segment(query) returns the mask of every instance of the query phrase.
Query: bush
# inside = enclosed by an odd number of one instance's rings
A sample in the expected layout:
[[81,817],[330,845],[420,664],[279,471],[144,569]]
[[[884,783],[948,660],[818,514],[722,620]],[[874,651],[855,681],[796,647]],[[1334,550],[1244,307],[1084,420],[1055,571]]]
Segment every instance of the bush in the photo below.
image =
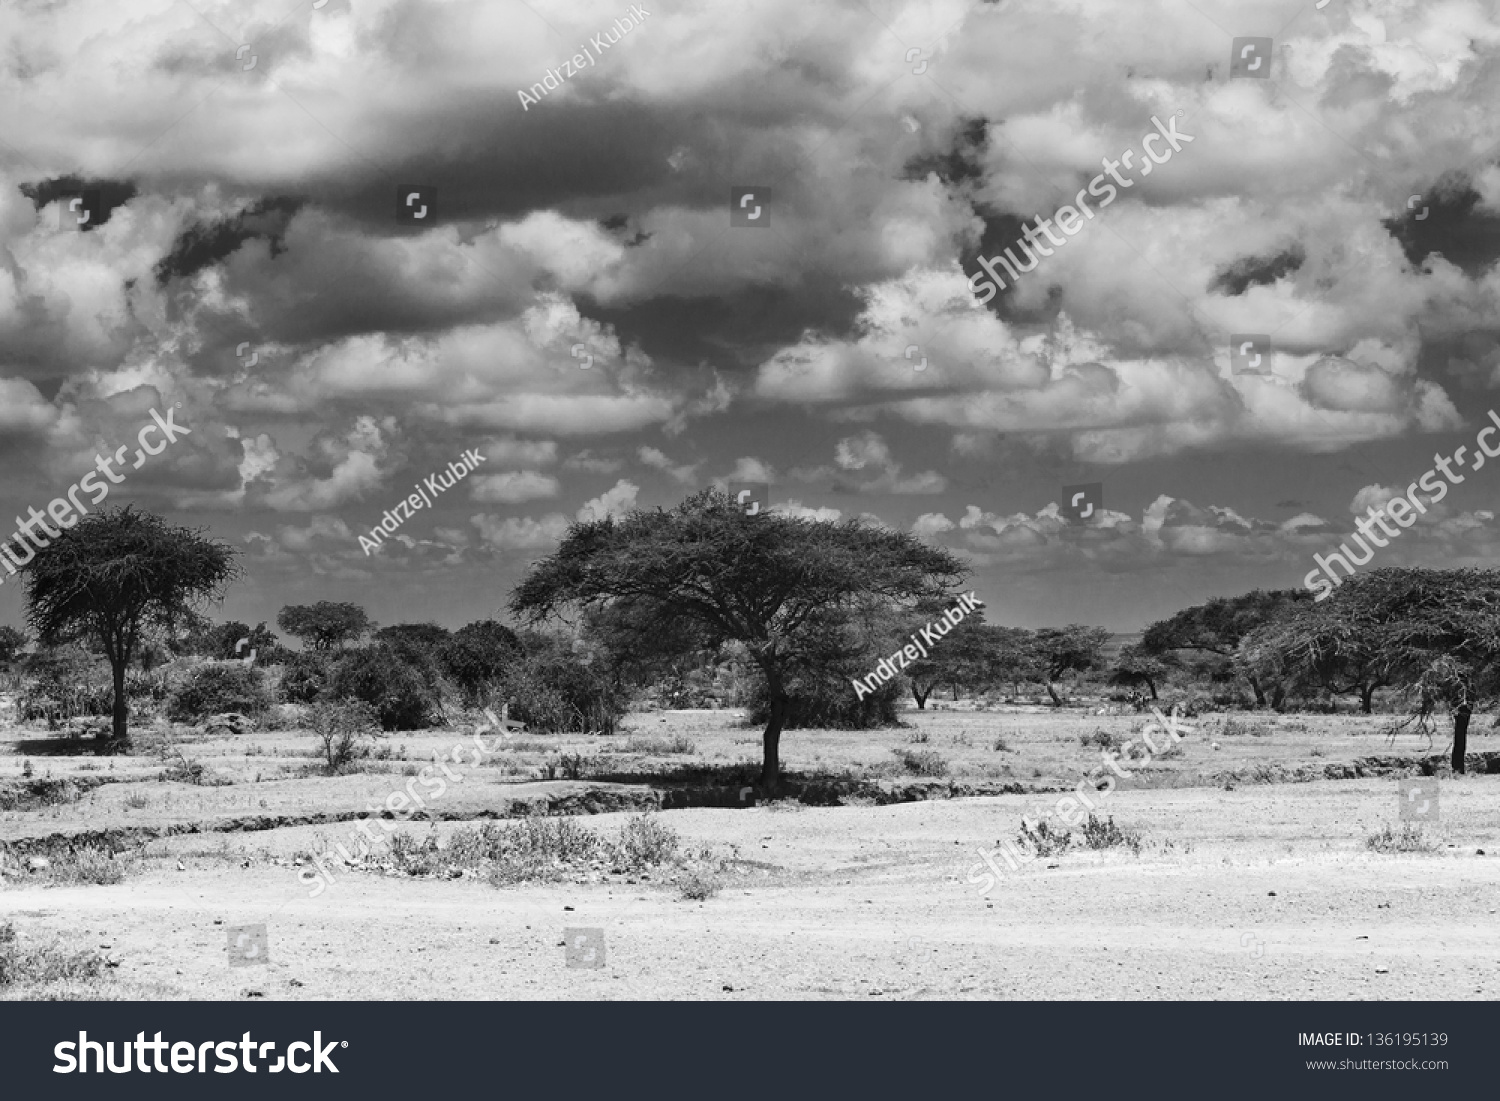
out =
[[629,820],[621,830],[620,836],[614,847],[614,860],[616,868],[629,872],[640,870],[671,861],[676,855],[680,839],[673,829],[660,823],[656,818],[648,815],[642,815]]
[[312,728],[322,742],[328,772],[335,774],[344,769],[365,751],[365,742],[379,736],[379,720],[375,709],[361,700],[341,700],[334,702],[325,702],[315,705],[312,714]]
[[437,695],[427,682],[422,672],[393,648],[379,645],[346,652],[335,665],[329,683],[329,694],[340,700],[358,699],[373,707],[382,729],[387,731],[423,729],[430,726],[439,706]]
[[540,652],[530,654],[510,668],[504,682],[504,691],[510,702],[510,717],[526,723],[528,732],[542,734],[567,733],[593,733],[612,734],[627,708],[628,698],[596,669],[560,647],[548,647]]
[[1065,853],[1072,843],[1073,839],[1071,832],[1054,830],[1044,819],[1032,830],[1023,820],[1018,839],[1023,847],[1028,846],[1032,848],[1038,857],[1049,857]]
[[1115,750],[1123,743],[1117,734],[1103,728],[1099,728],[1091,732],[1081,735],[1080,740],[1081,745],[1085,747],[1096,746],[1102,750]]
[[522,645],[513,631],[495,621],[480,621],[461,628],[437,650],[438,657],[444,669],[461,691],[466,705],[477,706],[487,690],[504,680],[506,672],[523,658]]
[[194,669],[170,697],[167,710],[168,718],[176,722],[193,723],[218,713],[235,712],[251,715],[263,714],[272,702],[261,671],[243,663],[232,661],[207,663]]
[[891,750],[908,773],[925,776],[942,776],[948,774],[949,764],[934,750],[910,750],[902,748]]
[[1367,848],[1382,853],[1401,853],[1432,852],[1437,848],[1436,844],[1426,838],[1419,827],[1406,822],[1399,833],[1394,833],[1388,824],[1383,830],[1370,835],[1366,840]]
[[1122,830],[1114,824],[1112,816],[1106,821],[1100,821],[1094,814],[1090,813],[1087,820],[1080,828],[1085,846],[1094,850],[1100,850],[1116,847],[1128,847],[1134,854],[1139,855],[1142,845],[1139,833],[1134,830]]
[[279,688],[282,701],[289,703],[310,704],[321,698],[326,691],[332,670],[332,658],[326,652],[310,651],[293,651],[288,653],[281,665],[281,678]]
[[677,882],[684,899],[696,901],[703,901],[716,896],[722,887],[716,877],[697,869],[693,869],[684,873]]

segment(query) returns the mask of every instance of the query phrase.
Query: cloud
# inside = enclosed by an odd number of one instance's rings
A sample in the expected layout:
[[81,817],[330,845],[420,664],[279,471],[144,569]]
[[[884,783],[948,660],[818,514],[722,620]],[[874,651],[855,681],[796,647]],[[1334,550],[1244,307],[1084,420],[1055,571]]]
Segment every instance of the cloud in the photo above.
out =
[[559,493],[560,485],[556,478],[533,471],[518,471],[479,476],[472,478],[471,496],[474,500],[489,503],[516,503],[553,497]]
[[621,479],[609,490],[599,496],[588,501],[578,510],[577,519],[581,522],[599,520],[609,517],[621,516],[635,507],[638,487],[627,480]]

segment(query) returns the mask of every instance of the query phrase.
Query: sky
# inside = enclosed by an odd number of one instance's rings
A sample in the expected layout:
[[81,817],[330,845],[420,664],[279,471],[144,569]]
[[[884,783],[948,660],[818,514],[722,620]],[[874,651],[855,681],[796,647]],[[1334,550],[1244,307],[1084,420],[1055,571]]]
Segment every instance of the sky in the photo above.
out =
[[[515,582],[579,520],[669,506],[709,484],[768,483],[772,509],[827,522],[862,517],[951,549],[966,561],[990,622],[1030,627],[1081,622],[1128,632],[1207,597],[1297,585],[1364,517],[1465,445],[1462,480],[1378,551],[1374,565],[1487,566],[1495,559],[1500,476],[1469,464],[1500,399],[1500,8],[1477,0],[1192,3],[1180,0],[660,3],[463,0],[10,0],[0,12],[0,530],[61,495],[123,445],[128,457],[104,504],[136,503],[238,547],[245,572],[215,616],[270,622],[284,604],[351,599],[381,623],[499,618]],[[360,537],[468,450],[485,460],[370,550]],[[140,431],[168,412],[189,431],[132,466]],[[1086,520],[1066,516],[1064,486],[1102,486]],[[21,589],[0,584],[0,623],[22,621]],[[1005,248],[1029,271],[1011,276],[995,262]],[[982,258],[1007,284],[988,294]]]

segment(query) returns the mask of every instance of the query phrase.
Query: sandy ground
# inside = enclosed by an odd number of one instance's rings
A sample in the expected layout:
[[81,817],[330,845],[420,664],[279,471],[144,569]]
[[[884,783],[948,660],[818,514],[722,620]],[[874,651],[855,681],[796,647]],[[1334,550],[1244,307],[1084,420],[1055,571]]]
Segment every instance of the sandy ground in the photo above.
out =
[[[154,842],[140,872],[121,885],[0,890],[0,913],[26,935],[106,948],[121,961],[108,986],[121,997],[316,999],[805,999],[809,998],[970,999],[1494,999],[1500,992],[1500,775],[1444,780],[1441,824],[1427,831],[1440,845],[1434,853],[1383,855],[1365,848],[1366,836],[1398,818],[1396,788],[1390,779],[1114,792],[1103,808],[1147,842],[1139,857],[1122,850],[1074,853],[1025,865],[983,896],[967,872],[1039,799],[1016,796],[870,807],[668,811],[664,817],[690,845],[735,846],[743,862],[718,896],[696,903],[657,883],[497,889],[479,881],[417,880],[349,872],[315,900],[292,867],[268,862],[341,835],[325,825]],[[263,922],[269,927],[269,964],[230,968],[225,947],[228,927]],[[567,968],[562,944],[565,927],[602,927],[607,959],[603,969]],[[585,823],[608,832],[623,816],[599,814]]]

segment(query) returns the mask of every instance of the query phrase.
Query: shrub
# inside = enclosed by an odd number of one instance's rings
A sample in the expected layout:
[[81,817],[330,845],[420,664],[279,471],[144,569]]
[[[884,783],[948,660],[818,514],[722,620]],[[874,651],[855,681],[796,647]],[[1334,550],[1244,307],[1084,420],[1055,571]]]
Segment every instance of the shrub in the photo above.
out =
[[363,753],[367,741],[379,736],[379,718],[373,707],[361,700],[341,700],[314,705],[312,716],[312,728],[322,743],[327,769],[332,774],[337,774]]
[[306,704],[314,703],[325,694],[332,669],[332,658],[328,653],[316,651],[290,651],[281,665],[281,677],[279,689],[282,700],[287,703]]
[[1094,850],[1100,850],[1116,847],[1126,847],[1139,856],[1142,844],[1139,834],[1136,830],[1123,830],[1115,825],[1111,816],[1107,821],[1100,821],[1094,814],[1090,813],[1087,820],[1080,828],[1085,846]]
[[696,901],[703,901],[713,897],[719,893],[721,885],[716,877],[697,869],[693,869],[684,873],[678,880],[678,885],[684,899]]
[[438,649],[438,657],[444,669],[459,688],[467,705],[477,706],[486,691],[504,680],[506,672],[523,658],[522,647],[515,633],[498,622],[480,621],[461,628]]
[[993,743],[992,750],[999,752],[1013,752],[1006,739],[1002,736],[997,736]]
[[908,773],[925,776],[942,776],[948,773],[949,765],[935,750],[910,750],[902,748],[897,748],[892,751]]
[[653,816],[641,815],[626,822],[614,847],[613,856],[615,867],[625,871],[637,871],[671,861],[676,855],[680,839],[673,829],[662,824]]
[[562,647],[548,646],[511,666],[506,675],[503,689],[510,701],[510,717],[526,723],[528,732],[542,734],[567,733],[592,733],[613,734],[619,720],[625,713],[628,701],[626,695],[598,670]]
[[195,668],[180,687],[170,697],[167,714],[172,721],[189,723],[199,721],[217,713],[230,712],[257,715],[267,710],[271,701],[261,671],[241,662],[210,662]]
[[1406,822],[1399,833],[1394,833],[1388,824],[1383,830],[1369,836],[1366,841],[1367,847],[1371,850],[1384,853],[1431,852],[1436,850],[1436,844],[1426,838],[1419,827]]
[[381,728],[387,731],[424,729],[429,726],[438,707],[437,697],[420,670],[391,647],[378,645],[347,652],[336,662],[329,683],[329,693],[336,698],[361,700],[374,708]]
[[1115,750],[1122,744],[1121,738],[1114,732],[1103,728],[1099,728],[1091,732],[1080,736],[1080,744],[1085,747],[1095,746],[1103,750]]
[[924,729],[918,729],[907,734],[906,738],[907,744],[928,744],[930,741],[930,732]]
[[1065,853],[1072,843],[1073,839],[1071,832],[1054,830],[1044,819],[1034,830],[1023,821],[1021,825],[1019,839],[1021,845],[1031,847],[1038,857],[1049,857]]

